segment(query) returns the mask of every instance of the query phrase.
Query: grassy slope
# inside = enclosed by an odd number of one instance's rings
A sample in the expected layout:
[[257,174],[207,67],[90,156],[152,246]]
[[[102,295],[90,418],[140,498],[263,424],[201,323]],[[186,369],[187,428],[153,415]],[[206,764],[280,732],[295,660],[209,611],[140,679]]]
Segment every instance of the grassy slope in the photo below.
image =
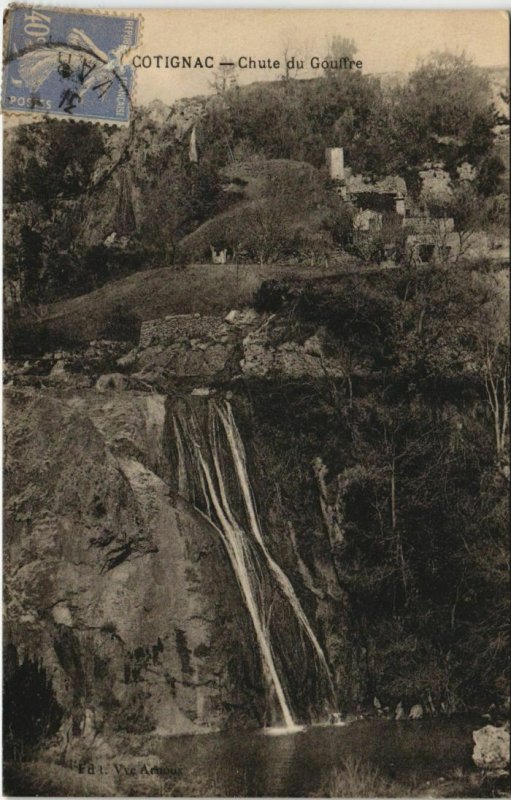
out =
[[173,268],[163,268],[135,273],[117,281],[112,282],[86,295],[57,302],[47,307],[45,320],[51,330],[70,335],[82,341],[88,341],[100,337],[113,311],[119,310],[136,314],[142,320],[179,313],[223,314],[232,308],[249,303],[262,281],[274,277],[295,276],[310,277],[323,274],[321,269],[310,270],[305,268],[250,265],[240,265],[237,278],[235,265],[202,265],[189,265],[180,271]]
[[[47,307],[43,321],[51,331],[84,342],[100,338],[113,312],[119,311],[136,315],[141,321],[171,314],[195,313],[223,315],[233,308],[249,304],[262,281],[273,278],[316,279],[336,280],[342,273],[380,272],[380,267],[366,267],[347,255],[342,262],[330,265],[327,269],[323,267],[288,266],[248,264],[240,265],[237,272],[234,264],[219,265],[197,264],[178,270],[172,267],[139,272],[109,283],[91,293],[74,298],[59,301]],[[509,282],[507,269],[496,274],[504,297],[508,297]]]
[[234,266],[196,265],[179,271],[174,268],[164,268],[134,273],[124,278],[111,282],[88,294],[56,302],[47,308],[48,325],[53,330],[71,334],[76,338],[86,341],[100,337],[113,311],[119,310],[136,314],[143,320],[171,314],[196,312],[203,313],[221,313],[236,304],[237,296],[246,300],[253,294],[259,282],[259,278],[255,269],[246,267],[240,268],[238,288]]
[[[239,246],[243,242],[247,232],[254,224],[261,201],[276,203],[276,212],[279,216],[282,228],[291,238],[291,232],[296,229],[313,234],[321,230],[331,196],[325,189],[317,169],[305,162],[286,159],[259,159],[229,164],[222,171],[226,186],[232,181],[243,181],[236,185],[237,202],[225,211],[210,218],[180,241],[179,248],[187,261],[202,260],[209,252],[210,243],[224,242]],[[293,203],[288,200],[291,194],[294,199]],[[317,191],[321,185],[321,194]],[[256,221],[255,228],[260,229]]]
[[233,264],[220,265],[206,264],[193,264],[180,269],[168,267],[134,273],[124,278],[111,282],[88,294],[56,302],[48,306],[43,320],[51,330],[85,342],[100,338],[113,312],[118,311],[137,315],[141,320],[152,319],[170,314],[198,313],[205,314],[224,314],[233,308],[249,304],[262,282],[274,278],[299,278],[304,279],[323,278],[354,269],[359,270],[360,266],[356,259],[346,255],[327,268],[321,267],[244,264],[237,267]]

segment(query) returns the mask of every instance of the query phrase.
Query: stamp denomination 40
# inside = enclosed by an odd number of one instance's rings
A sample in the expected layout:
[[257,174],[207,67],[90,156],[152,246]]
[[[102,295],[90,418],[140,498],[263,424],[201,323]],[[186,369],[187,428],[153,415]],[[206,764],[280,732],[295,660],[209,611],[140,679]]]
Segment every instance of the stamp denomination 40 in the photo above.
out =
[[122,123],[129,121],[134,74],[132,65],[123,63],[123,56],[139,42],[140,20],[135,17],[92,12],[26,7],[18,7],[8,11],[6,49],[3,80],[2,109],[8,112],[46,114],[54,116]]

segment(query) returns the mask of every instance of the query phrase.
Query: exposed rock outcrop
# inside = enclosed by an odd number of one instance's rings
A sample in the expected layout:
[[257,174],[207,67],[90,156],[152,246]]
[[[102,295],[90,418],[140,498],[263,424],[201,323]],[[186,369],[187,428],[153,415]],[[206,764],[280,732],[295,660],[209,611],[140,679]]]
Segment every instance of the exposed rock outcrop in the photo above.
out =
[[160,474],[165,413],[163,396],[131,393],[101,395],[91,390],[71,397],[42,391],[14,390],[6,392],[7,435],[5,553],[7,579],[5,587],[6,639],[15,649],[18,658],[42,658],[64,712],[69,736],[124,733],[182,733],[261,721],[264,701],[257,648],[221,543],[209,525],[186,502],[176,499]]
[[510,759],[510,733],[502,727],[497,727],[492,725],[488,725],[473,732],[474,747],[473,754],[473,760],[476,766],[482,769],[494,771],[509,769]]
[[101,375],[98,379],[95,386],[96,390],[100,392],[104,392],[109,390],[122,391],[126,389],[128,384],[128,379],[123,375],[119,373],[111,373],[109,374]]
[[279,341],[279,331],[275,329],[275,318],[266,314],[260,314],[249,308],[231,310],[225,318],[194,314],[170,316],[144,322],[142,326],[137,363],[138,369],[160,369],[172,376],[216,376],[228,367],[232,360],[234,372],[250,377],[262,377],[279,374],[294,378],[306,377],[315,378],[332,378],[344,376],[344,371],[337,361],[324,355],[320,332],[301,343],[287,340]]

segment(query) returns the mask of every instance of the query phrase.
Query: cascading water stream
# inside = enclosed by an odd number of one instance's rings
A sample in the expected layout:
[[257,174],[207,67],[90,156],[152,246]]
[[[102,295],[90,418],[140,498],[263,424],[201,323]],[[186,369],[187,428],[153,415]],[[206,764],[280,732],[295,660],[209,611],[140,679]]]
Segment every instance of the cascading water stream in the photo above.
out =
[[[207,443],[201,446],[203,440],[199,425],[192,414],[189,419],[173,416],[178,462],[178,492],[189,499],[191,482],[187,473],[185,450],[192,456],[206,512],[196,508],[217,531],[227,551],[243,598],[251,619],[259,646],[265,674],[277,697],[286,731],[296,728],[286,693],[275,662],[266,615],[259,560],[264,564],[289,604],[299,625],[306,633],[333,693],[333,687],[326,658],[288,578],[269,552],[263,539],[247,471],[245,450],[230,405],[226,402],[223,408],[214,402],[209,402]],[[222,466],[220,442],[220,427],[224,431],[249,524],[248,532],[240,524],[232,508]]]
[[263,551],[267,562],[285,596],[288,600],[294,612],[297,619],[305,631],[311,642],[329,681],[330,686],[333,690],[329,668],[323,651],[302,608],[291,583],[281,568],[275,561],[267,549],[263,539],[257,515],[253,501],[246,464],[246,457],[243,443],[234,419],[230,404],[226,403],[227,415],[219,407],[217,410],[223,423],[234,461],[238,479],[243,493],[244,501],[253,535]]
[[[225,546],[243,597],[251,618],[261,652],[265,669],[277,696],[286,728],[293,728],[295,724],[285,696],[275,663],[268,635],[266,633],[249,576],[251,556],[244,538],[244,534],[235,522],[226,499],[225,489],[221,474],[217,471],[220,495],[219,497],[208,465],[201,452],[200,446],[195,442],[198,459],[204,480],[207,488],[206,499],[210,498],[221,527],[216,526],[208,513],[206,518],[217,530]],[[184,451],[178,426],[174,420],[178,451],[182,455]],[[215,456],[215,468],[218,462]],[[180,467],[179,474],[183,474]]]

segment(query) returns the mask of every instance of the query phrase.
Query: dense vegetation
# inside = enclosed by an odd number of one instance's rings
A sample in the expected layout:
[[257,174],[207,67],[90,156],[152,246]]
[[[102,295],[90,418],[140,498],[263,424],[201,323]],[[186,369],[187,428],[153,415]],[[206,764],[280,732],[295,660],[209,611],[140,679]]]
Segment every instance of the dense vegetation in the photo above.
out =
[[[344,366],[345,377],[316,380],[250,386],[250,432],[254,440],[252,459],[261,476],[259,501],[278,547],[294,528],[301,552],[319,592],[330,593],[324,564],[315,561],[320,541],[328,541],[339,591],[339,622],[346,598],[352,613],[352,643],[361,655],[360,700],[366,702],[376,695],[384,705],[420,702],[432,712],[453,712],[481,703],[502,702],[508,695],[508,597],[507,494],[509,470],[507,447],[507,319],[504,286],[495,275],[458,268],[343,280],[341,287],[271,285],[258,293],[258,305],[283,314],[286,334],[302,341],[320,330],[325,351]],[[318,505],[317,457],[325,467],[323,479],[334,522],[329,531]],[[348,669],[346,689],[357,676]]]
[[[425,161],[442,161],[454,179],[459,165],[468,160],[477,170],[472,208],[481,208],[485,200],[501,193],[504,164],[493,148],[495,124],[503,121],[496,112],[487,76],[464,57],[438,53],[419,65],[404,84],[386,85],[376,76],[349,73],[302,81],[290,79],[223,90],[205,104],[196,128],[199,159],[197,164],[189,159],[189,135],[178,136],[171,124],[157,124],[146,109],[138,109],[128,131],[49,120],[42,124],[22,125],[10,137],[5,179],[6,214],[5,257],[6,277],[17,282],[23,307],[89,291],[116,277],[153,266],[166,266],[194,254],[178,249],[183,237],[237,202],[240,198],[222,191],[221,171],[226,165],[249,160],[287,159],[323,168],[325,147],[343,144],[347,163],[356,171],[376,178],[395,173],[405,178],[410,192],[419,190],[418,172]],[[273,239],[271,256],[289,253],[298,243],[305,248],[311,235],[324,247],[326,239],[342,241],[343,213],[334,214],[322,197],[317,200],[323,211],[318,235],[308,229],[308,211],[299,231],[295,219],[279,226],[278,237],[267,220],[287,220],[289,208],[299,208],[315,189],[319,174],[313,172],[297,187],[283,174],[282,181],[274,180],[250,212],[253,221],[247,234],[244,214],[234,218],[230,241],[247,245],[248,254],[253,260],[268,259],[268,236]],[[116,243],[105,245],[104,239],[113,229],[119,234]]]

